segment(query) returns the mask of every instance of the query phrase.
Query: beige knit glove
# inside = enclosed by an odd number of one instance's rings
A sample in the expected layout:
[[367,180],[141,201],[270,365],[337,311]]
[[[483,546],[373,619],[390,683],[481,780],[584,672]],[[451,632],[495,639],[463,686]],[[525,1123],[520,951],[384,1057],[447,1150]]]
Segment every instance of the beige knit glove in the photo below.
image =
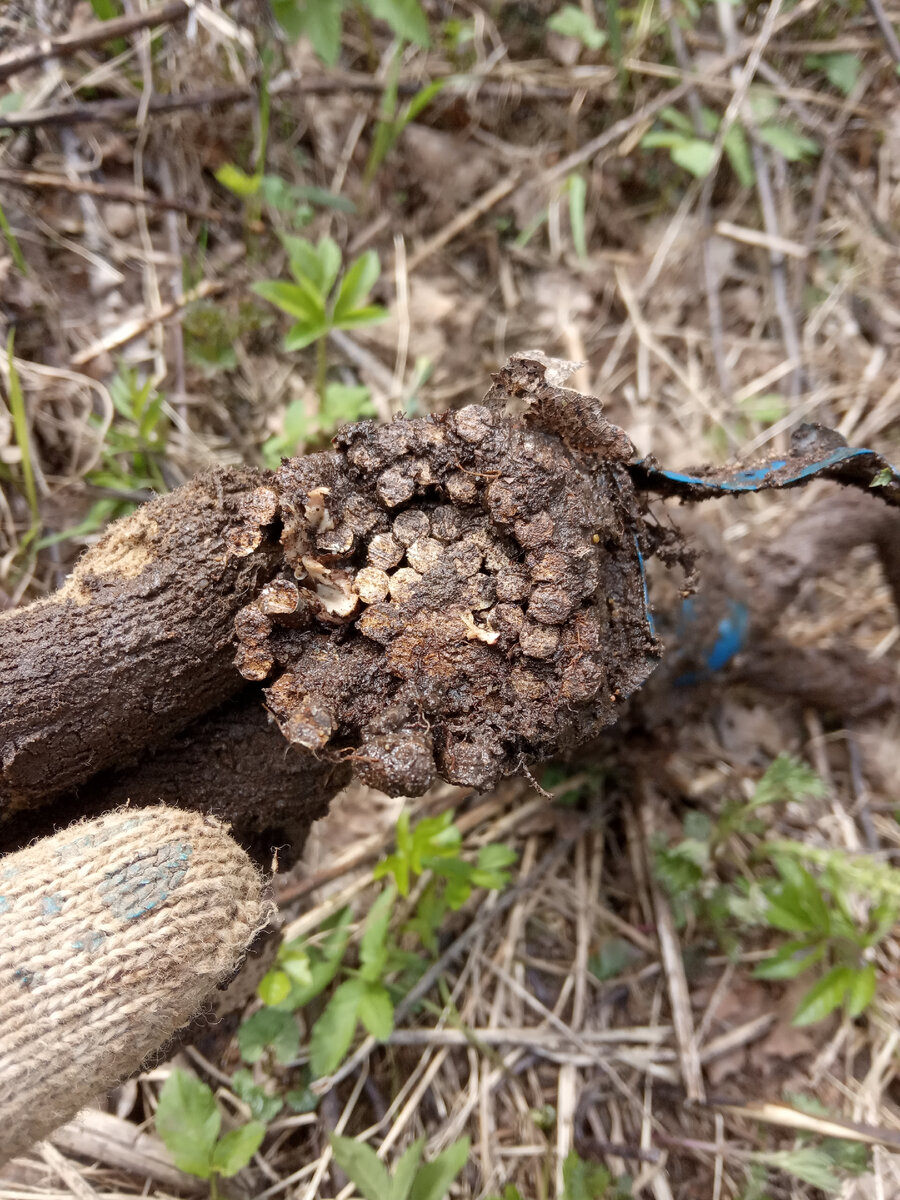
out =
[[0,1165],[46,1135],[90,1101],[128,1076],[201,1008],[206,998],[231,971],[269,914],[258,872],[219,821],[161,805],[138,810],[123,809],[77,825],[0,860]]

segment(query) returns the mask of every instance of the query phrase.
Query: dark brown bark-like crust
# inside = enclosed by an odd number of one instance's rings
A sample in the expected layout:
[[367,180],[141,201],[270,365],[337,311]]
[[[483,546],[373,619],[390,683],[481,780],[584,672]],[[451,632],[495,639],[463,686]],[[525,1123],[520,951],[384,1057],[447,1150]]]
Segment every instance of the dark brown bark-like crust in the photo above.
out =
[[76,787],[100,770],[127,760],[147,746],[161,741],[238,690],[242,683],[232,664],[234,615],[274,570],[276,542],[270,534],[277,507],[264,473],[241,469],[207,472],[168,496],[155,499],[113,526],[83,558],[63,588],[50,598],[0,616],[0,811],[27,807]]
[[287,745],[278,728],[264,708],[259,688],[247,688],[242,694],[195,721],[160,746],[148,749],[134,766],[98,774],[88,784],[37,809],[18,812],[5,822],[0,815],[0,850],[9,852],[85,816],[90,817],[127,803],[138,807],[163,803],[213,815],[229,823],[238,842],[265,868],[271,867],[273,854],[277,850],[279,869],[287,869],[302,850],[311,822],[326,814],[330,799],[349,782],[350,766],[322,761],[300,748]]

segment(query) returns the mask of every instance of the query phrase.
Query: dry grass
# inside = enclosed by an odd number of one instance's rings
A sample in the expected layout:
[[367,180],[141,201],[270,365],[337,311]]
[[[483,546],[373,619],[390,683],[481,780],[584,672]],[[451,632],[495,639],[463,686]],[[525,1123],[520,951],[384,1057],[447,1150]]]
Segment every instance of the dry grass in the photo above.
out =
[[[259,142],[259,46],[274,47],[267,169],[294,185],[323,187],[354,201],[353,211],[316,207],[306,236],[329,232],[352,254],[376,247],[390,322],[331,339],[332,378],[369,385],[378,415],[436,410],[478,399],[507,353],[530,346],[587,362],[578,383],[608,397],[608,411],[641,448],[672,466],[783,447],[798,420],[817,420],[897,458],[900,447],[899,87],[882,9],[809,1],[765,7],[642,5],[628,11],[621,61],[543,32],[546,4],[430,5],[431,22],[469,21],[470,42],[403,53],[402,94],[444,75],[448,86],[402,136],[369,186],[363,180],[393,49],[384,33],[348,16],[340,70],[324,71],[305,44],[279,44],[261,4],[195,2],[186,23],[135,30],[114,46],[92,43],[20,70],[6,83],[21,95],[20,125],[0,142],[0,202],[30,269],[24,276],[0,244],[0,323],[15,329],[15,365],[28,401],[29,443],[45,536],[79,524],[97,499],[134,500],[128,490],[87,482],[115,417],[109,387],[119,361],[135,367],[164,391],[170,429],[163,472],[172,486],[209,461],[255,461],[293,399],[315,412],[312,354],[285,355],[272,313],[248,303],[250,282],[284,271],[270,210],[251,215],[211,174],[229,160],[249,169]],[[870,1171],[844,1186],[843,1197],[900,1196],[897,943],[889,938],[879,955],[879,998],[864,1018],[793,1028],[798,989],[752,979],[762,942],[729,959],[678,925],[648,863],[653,833],[674,833],[686,808],[717,810],[724,797],[742,797],[780,751],[805,755],[828,784],[826,797],[774,820],[772,831],[894,861],[900,848],[892,807],[900,779],[896,715],[840,728],[786,702],[725,687],[667,707],[604,738],[589,762],[601,768],[575,808],[554,807],[519,780],[480,800],[443,788],[417,806],[458,808],[468,848],[504,839],[521,852],[512,890],[485,899],[449,929],[441,1016],[407,1016],[385,1047],[366,1042],[324,1091],[318,1117],[277,1118],[240,1194],[305,1199],[352,1194],[331,1166],[327,1129],[363,1136],[388,1159],[422,1133],[433,1153],[468,1131],[474,1151],[455,1196],[479,1198],[514,1180],[526,1199],[557,1195],[562,1161],[569,1148],[632,1176],[634,1196],[741,1198],[752,1153],[790,1147],[811,1122],[783,1103],[794,1092],[818,1099],[847,1137],[873,1145]],[[121,1087],[104,1116],[92,1114],[0,1175],[0,1197],[178,1195],[193,1184],[172,1169],[151,1130],[139,1141],[167,1067]],[[350,899],[363,910],[372,861],[389,843],[398,805],[352,789],[313,836],[300,880],[285,881],[287,929],[296,936]],[[702,182],[639,144],[666,104],[699,122],[703,105],[721,115],[716,152],[731,121],[752,125],[747,90],[765,82],[780,116],[817,141],[822,153],[793,164],[756,142],[753,186],[740,187],[726,164]],[[872,562],[862,556],[806,591],[781,620],[781,633],[804,646],[852,642],[872,658],[897,663],[898,632],[889,594]],[[56,541],[35,555],[23,541],[32,521],[19,481],[22,447],[0,408],[0,583],[8,605],[54,589],[93,532]],[[814,499],[796,495],[724,503],[701,514],[706,537],[746,565]],[[0,47],[33,43],[70,15],[36,3],[33,13],[0,14]],[[820,53],[857,55],[862,69],[846,97],[808,59]],[[575,253],[566,188],[573,171],[587,182],[586,260]],[[587,963],[613,937],[629,947],[629,966],[601,983]],[[201,369],[197,346],[211,326],[234,352],[227,369]],[[234,1049],[221,1064],[198,1064],[234,1113],[243,1110],[228,1089]],[[760,1196],[814,1196],[816,1189],[778,1175]],[[71,15],[73,31],[93,20],[84,2]],[[96,106],[76,124],[58,115]]]

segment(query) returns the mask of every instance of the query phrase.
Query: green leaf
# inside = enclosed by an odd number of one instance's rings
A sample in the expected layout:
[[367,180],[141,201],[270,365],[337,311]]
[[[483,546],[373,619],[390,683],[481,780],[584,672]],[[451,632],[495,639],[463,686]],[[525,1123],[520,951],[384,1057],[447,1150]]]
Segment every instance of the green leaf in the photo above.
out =
[[[310,969],[312,981],[308,986],[294,988],[289,1002],[292,1008],[296,1009],[304,1006],[321,993],[334,979],[339,969],[349,939],[352,914],[349,907],[344,907],[332,920],[333,924],[324,943],[315,953],[318,957],[310,959],[311,963]],[[287,944],[285,948],[298,948],[303,945],[303,941],[295,941]]]
[[291,315],[301,319],[309,324],[321,324],[324,319],[324,309],[308,289],[299,284],[294,284],[279,280],[265,280],[253,284],[251,290],[256,294]]
[[755,809],[761,806],[792,801],[798,802],[814,798],[822,798],[827,790],[823,781],[805,762],[790,755],[780,754],[774,759],[756,786],[750,804]]
[[248,198],[257,194],[260,188],[262,177],[259,173],[249,175],[234,164],[225,163],[215,173],[215,177],[218,182],[234,194],[242,198]]
[[326,300],[340,266],[341,252],[332,238],[322,238],[317,245],[295,235],[281,234],[280,239],[288,254],[290,270],[296,280],[316,302],[323,313]]
[[570,176],[568,181],[569,217],[573,243],[577,257],[583,262],[587,260],[588,255],[586,237],[586,224],[585,220],[586,208],[587,184],[583,176],[577,173]]
[[244,1021],[237,1031],[238,1044],[244,1061],[253,1064],[270,1048],[278,1062],[287,1063],[297,1056],[299,1048],[299,1032],[295,1018],[291,1013],[272,1008],[263,1008]]
[[286,955],[280,960],[283,971],[287,974],[291,982],[304,988],[312,985],[313,979],[309,955],[302,952],[297,954]]
[[773,956],[757,964],[753,972],[755,979],[780,980],[795,978],[823,958],[825,946],[821,945],[811,949],[805,942],[793,941],[780,948]]
[[156,1114],[156,1129],[179,1169],[203,1179],[209,1178],[212,1168],[212,1155],[221,1124],[221,1118],[211,1089],[194,1075],[175,1067],[162,1087]]
[[796,1026],[808,1025],[824,1019],[840,1006],[854,981],[854,970],[845,966],[836,966],[826,973],[803,997],[791,1022]]
[[266,1126],[258,1121],[252,1121],[239,1128],[226,1133],[216,1145],[213,1156],[213,1169],[222,1176],[229,1177],[234,1175],[248,1164],[261,1145],[266,1132]]
[[340,53],[342,26],[343,0],[271,0],[273,15],[291,39],[307,36],[320,60],[331,66],[335,65]]
[[401,133],[403,129],[421,113],[444,88],[448,82],[447,78],[433,80],[417,92],[409,101],[394,124],[395,139]]
[[683,145],[686,139],[683,133],[667,130],[651,130],[642,137],[640,144],[642,148],[649,149],[659,148],[670,149],[674,147]]
[[470,1138],[464,1137],[450,1146],[431,1162],[419,1168],[409,1195],[410,1200],[443,1200],[452,1184],[467,1162],[470,1148]]
[[362,976],[369,980],[377,980],[383,970],[387,955],[386,946],[387,933],[396,894],[393,887],[388,886],[373,904],[368,915],[360,942],[359,955],[363,969]]
[[667,106],[660,110],[659,118],[689,137],[694,136],[694,127],[691,119],[672,106]]
[[805,1146],[795,1150],[753,1153],[753,1161],[760,1163],[771,1169],[780,1170],[826,1192],[837,1192],[841,1190],[842,1182],[834,1172],[830,1155],[820,1147]]
[[807,56],[805,62],[808,67],[821,69],[830,83],[845,96],[849,95],[856,83],[862,70],[862,62],[858,55],[850,52]]
[[289,994],[291,990],[291,980],[285,971],[276,969],[268,971],[261,981],[257,990],[259,998],[265,1005],[274,1006],[280,1004]]
[[723,149],[740,184],[744,187],[751,187],[755,182],[755,174],[750,150],[745,132],[739,124],[735,123],[728,129],[723,142]]
[[699,178],[706,178],[714,167],[716,160],[715,148],[711,143],[697,139],[686,139],[679,145],[673,146],[671,150],[672,161]]
[[292,325],[285,335],[283,343],[285,351],[294,351],[302,349],[310,345],[314,342],[327,335],[330,326],[324,321],[315,324],[311,324],[301,320]]
[[254,1082],[252,1072],[244,1067],[234,1072],[232,1079],[232,1089],[237,1096],[248,1105],[254,1118],[265,1123],[272,1121],[279,1113],[284,1105],[281,1096],[267,1094],[263,1088]]
[[392,1197],[391,1180],[386,1168],[371,1147],[362,1142],[335,1134],[328,1134],[335,1162],[350,1179],[366,1200],[387,1200]]
[[425,48],[431,43],[427,19],[418,0],[366,0],[366,7],[376,19],[384,20],[398,37]]
[[320,431],[331,433],[341,424],[355,421],[364,416],[375,416],[376,412],[371,400],[371,390],[364,385],[349,385],[337,383],[329,383],[326,387],[325,397],[319,416]]
[[330,1075],[344,1059],[352,1043],[357,1024],[359,999],[366,986],[365,981],[353,977],[341,984],[335,991],[325,1009],[312,1028],[310,1042],[310,1069],[315,1078]]
[[370,983],[360,996],[358,1004],[358,1016],[368,1033],[380,1041],[386,1041],[391,1036],[394,1026],[394,1005],[386,988],[380,983]]
[[334,327],[340,329],[350,329],[378,323],[386,319],[390,315],[387,309],[378,305],[371,305],[345,313],[340,319],[334,319]]
[[18,241],[14,234],[1,205],[0,208],[0,230],[8,246],[13,261],[20,272],[24,275],[28,275],[28,268]]
[[292,1089],[285,1093],[285,1101],[293,1112],[302,1114],[316,1111],[321,1098],[308,1087],[304,1088]]
[[334,308],[333,317],[336,322],[361,306],[380,276],[381,268],[378,254],[373,250],[369,250],[355,259],[350,265],[341,282]]
[[113,19],[119,16],[122,12],[119,0],[90,0],[91,9],[98,20],[105,21]]
[[319,265],[319,275],[315,282],[317,287],[323,296],[327,296],[330,292],[340,271],[342,259],[342,253],[337,243],[332,238],[325,236],[319,240],[317,247],[317,254]]
[[893,476],[892,468],[884,467],[875,475],[870,484],[870,488],[874,488],[886,486],[891,483]]
[[473,886],[494,890],[501,890],[509,884],[510,874],[504,869],[517,861],[517,853],[509,847],[501,844],[483,846],[479,851],[476,867],[470,871],[470,879]]
[[856,1018],[868,1007],[874,998],[877,985],[877,978],[875,964],[869,963],[853,972],[854,977],[849,989],[847,997],[847,1010],[850,1018]]
[[547,28],[560,35],[576,38],[589,50],[599,50],[607,43],[607,35],[597,27],[596,22],[577,5],[567,4],[547,19]]
[[588,970],[599,980],[606,981],[619,976],[641,958],[641,953],[629,942],[622,938],[611,938],[603,943],[598,953],[589,957]]
[[390,1200],[407,1200],[415,1180],[421,1161],[426,1138],[423,1136],[415,1140],[396,1163],[393,1170]]
[[563,1163],[564,1186],[562,1200],[602,1200],[611,1181],[610,1173],[603,1166],[583,1161],[575,1151],[571,1151]]
[[765,919],[770,926],[783,932],[792,933],[812,933],[819,932],[816,925],[810,921],[809,917],[798,908],[792,906],[782,897],[781,902],[770,901],[765,913]]
[[758,137],[788,161],[800,161],[817,155],[821,152],[818,142],[803,135],[792,126],[784,123],[759,126]]

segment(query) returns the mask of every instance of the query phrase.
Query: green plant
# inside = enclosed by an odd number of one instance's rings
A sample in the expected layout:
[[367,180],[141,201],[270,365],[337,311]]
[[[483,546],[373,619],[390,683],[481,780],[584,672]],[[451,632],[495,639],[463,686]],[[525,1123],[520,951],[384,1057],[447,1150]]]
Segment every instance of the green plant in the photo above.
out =
[[0,206],[0,230],[7,245],[14,263],[23,276],[28,274],[27,264],[18,241],[13,232],[2,206]]
[[399,47],[393,58],[386,85],[382,95],[378,120],[363,178],[363,192],[367,191],[385,159],[399,139],[403,131],[432,101],[446,85],[446,79],[434,80],[423,87],[398,110],[398,89],[401,55]]
[[443,1200],[468,1159],[470,1144],[468,1137],[462,1137],[429,1162],[423,1162],[425,1137],[417,1139],[396,1162],[393,1172],[389,1174],[386,1168],[375,1152],[365,1143],[331,1133],[329,1140],[336,1163],[349,1177],[365,1200]]
[[300,442],[329,437],[343,424],[376,415],[369,390],[366,386],[328,383],[325,388],[325,394],[315,414],[311,416],[303,399],[294,401],[285,408],[282,420],[282,432],[267,439],[260,448],[266,466],[275,469],[283,458],[295,453]]
[[[290,183],[280,175],[257,170],[249,174],[233,163],[225,163],[215,171],[216,181],[244,201],[259,200],[267,204],[274,213],[283,218],[287,230],[300,228],[309,223],[315,214],[315,206],[350,213],[356,210],[351,200],[323,188]],[[251,220],[258,216],[255,208],[249,213]]]
[[[416,939],[430,954],[437,951],[438,933],[448,911],[459,910],[476,888],[501,889],[509,880],[507,868],[516,858],[515,852],[503,845],[482,846],[473,864],[461,857],[461,835],[450,812],[421,821],[412,829],[406,812],[398,819],[396,852],[378,864],[373,873],[375,882],[391,877],[374,901],[362,926],[356,967],[343,962],[350,935],[351,913],[345,908],[312,939],[287,942],[279,950],[276,964],[261,981],[258,994],[265,1005],[242,1024],[238,1037],[243,1058],[252,1065],[269,1052],[283,1065],[291,1061],[299,1052],[299,1035],[293,1014],[323,993],[340,975],[344,975],[310,1029],[310,1074],[315,1078],[333,1073],[348,1052],[359,1025],[378,1040],[387,1040],[393,1029],[395,1003],[428,966],[422,955],[401,945],[401,938]],[[433,874],[422,890],[414,910],[405,921],[397,920],[398,896],[408,897],[412,881],[426,872]],[[400,924],[396,934],[391,924]]]
[[[293,39],[303,36],[308,38],[318,56],[328,65],[336,64],[340,51],[344,11],[347,0],[270,0],[273,14],[287,35]],[[424,47],[430,42],[427,18],[418,0],[360,0],[359,7],[368,19],[383,20],[399,39]]]
[[588,50],[595,51],[601,49],[608,40],[606,33],[599,29],[593,16],[589,15],[581,8],[573,4],[566,4],[549,17],[546,24],[548,29],[560,35],[576,38]]
[[[720,123],[720,116],[705,106],[701,110],[702,130],[698,131],[688,117],[670,105],[660,111],[659,120],[662,126],[649,131],[640,141],[644,149],[663,148],[668,150],[672,162],[699,178],[705,178],[716,164],[714,139]],[[770,92],[758,91],[751,96],[750,107],[753,115],[755,136],[789,161],[803,161],[819,153],[818,143],[799,132],[794,122],[779,110],[778,101]],[[746,133],[740,124],[734,123],[729,127],[722,144],[722,149],[740,184],[749,187],[756,179]]]
[[331,330],[356,328],[382,321],[388,314],[383,307],[366,302],[380,275],[380,262],[376,252],[370,249],[358,257],[342,272],[342,252],[334,240],[325,235],[315,244],[297,236],[282,234],[281,239],[287,252],[293,283],[281,280],[264,280],[253,285],[254,292],[296,319],[284,338],[284,350],[299,350],[315,342],[317,347],[317,391],[321,401],[326,402],[327,351],[326,340]]
[[[607,1169],[601,1165],[585,1161],[574,1150],[569,1152],[563,1164],[563,1190],[559,1200],[625,1200],[632,1195],[631,1182],[626,1175],[614,1180]],[[518,1188],[511,1184],[505,1187],[502,1196],[490,1196],[486,1200],[523,1200]]]
[[[38,550],[67,539],[90,535],[108,522],[132,512],[142,497],[130,494],[144,491],[167,492],[168,488],[162,469],[170,426],[163,410],[165,399],[153,386],[152,380],[142,380],[136,370],[120,365],[110,385],[115,416],[105,434],[100,456],[100,466],[85,473],[84,480],[94,487],[106,489],[116,494],[96,501],[82,521],[61,531],[43,537],[35,544]],[[101,428],[100,419],[92,416],[88,422],[95,428]]]
[[41,521],[33,463],[31,457],[31,444],[24,398],[14,355],[14,330],[10,329],[7,340],[7,360],[9,376],[9,405],[14,436],[20,455],[23,491],[28,504],[31,520],[29,528],[19,545],[19,553],[23,554],[38,535],[41,525]]
[[821,71],[828,80],[828,82],[845,96],[849,95],[856,83],[862,70],[862,60],[857,54],[850,52],[807,55],[803,62],[807,68]]
[[[155,389],[151,379],[143,380],[135,369],[120,364],[109,388],[116,415],[106,432],[101,455],[101,465],[85,474],[85,480],[94,486],[121,492],[151,491],[164,492],[168,489],[162,470],[169,430],[169,423],[163,412],[165,397]],[[133,509],[135,501],[123,500],[116,505],[111,515],[117,517]],[[93,418],[92,423],[99,427],[99,421]]]
[[[645,149],[663,148],[668,150],[672,162],[699,178],[705,178],[714,167],[716,160],[715,148],[712,141],[719,123],[719,116],[706,107],[702,108],[703,136],[699,134],[691,120],[676,109],[668,106],[659,113],[660,123],[668,128],[654,128],[643,137],[640,144]],[[723,142],[723,150],[742,187],[753,183],[754,176],[748,144],[743,130],[736,122],[730,128]]]
[[770,851],[770,857],[779,878],[763,887],[768,903],[764,918],[769,927],[792,936],[768,959],[762,961],[754,971],[758,978],[773,980],[793,979],[815,967],[826,967],[825,972],[803,996],[793,1019],[797,1026],[822,1020],[842,1005],[850,1018],[859,1016],[873,1000],[877,986],[876,965],[868,956],[892,929],[900,913],[900,897],[871,890],[859,891],[849,880],[835,851],[819,879],[789,856]]
[[221,1177],[230,1177],[247,1165],[260,1146],[265,1134],[265,1124],[254,1120],[221,1135],[222,1118],[212,1091],[207,1085],[188,1072],[174,1068],[162,1088],[156,1113],[156,1129],[179,1169],[200,1178],[210,1180],[212,1197],[218,1196],[217,1180]]
[[[726,950],[737,949],[736,928],[756,926],[788,935],[788,939],[755,969],[758,979],[789,980],[817,967],[825,971],[801,999],[793,1021],[800,1026],[821,1020],[842,1005],[850,1018],[860,1015],[872,1001],[878,983],[873,955],[900,915],[900,870],[870,860],[783,840],[761,840],[766,828],[759,815],[762,808],[824,795],[824,785],[817,775],[803,762],[782,754],[773,761],[747,802],[727,802],[715,822],[703,813],[689,813],[684,822],[685,838],[671,846],[660,840],[653,845],[653,872],[668,894],[677,924],[683,928],[689,920],[710,927]],[[757,843],[750,862],[775,872],[760,878],[744,869],[738,872],[730,850],[735,837],[752,839]],[[807,869],[798,859],[806,859],[818,872]]]

